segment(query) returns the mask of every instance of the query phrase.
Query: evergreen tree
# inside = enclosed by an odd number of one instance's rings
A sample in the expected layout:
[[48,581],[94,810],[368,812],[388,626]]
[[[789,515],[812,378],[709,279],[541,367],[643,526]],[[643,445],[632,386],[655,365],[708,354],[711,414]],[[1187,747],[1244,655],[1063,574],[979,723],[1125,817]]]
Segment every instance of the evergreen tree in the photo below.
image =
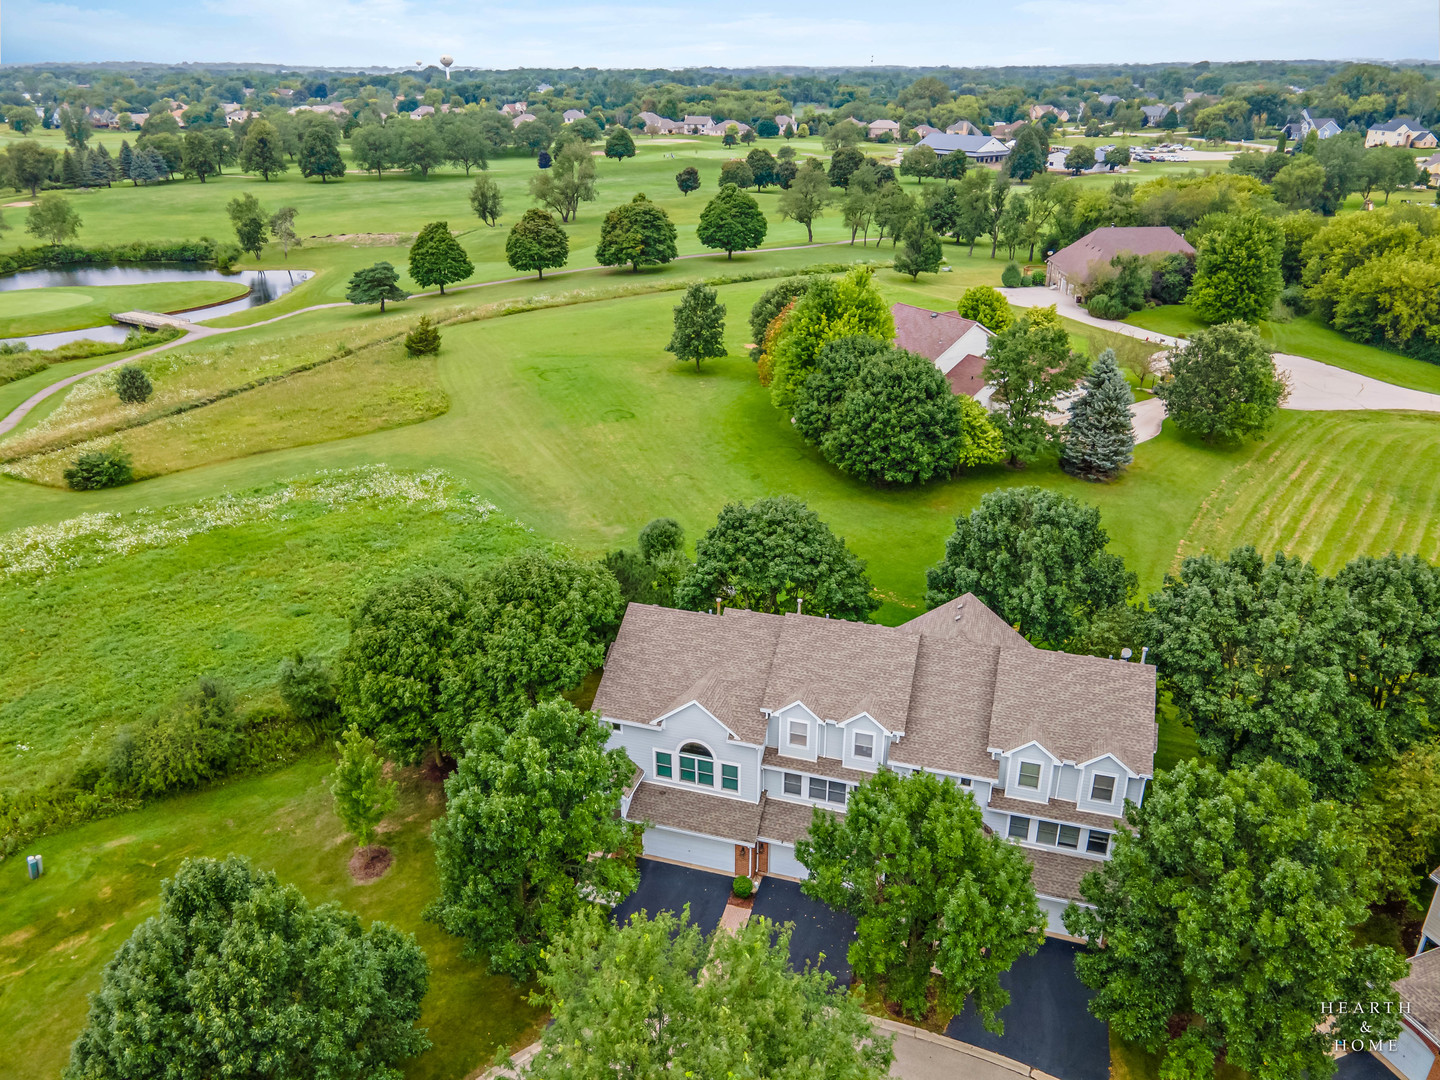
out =
[[939,273],[942,256],[941,240],[925,221],[915,221],[906,231],[904,243],[895,256],[894,267],[897,273],[910,274],[916,281],[920,272]]
[[543,279],[543,269],[563,267],[568,260],[569,248],[567,235],[550,213],[537,208],[530,208],[512,228],[506,240],[506,259],[511,268],[524,272],[535,270],[539,279]]
[[87,183],[91,186],[96,187],[103,186],[108,188],[119,177],[115,162],[103,143],[98,145],[88,156],[87,167]]
[[754,197],[742,191],[737,186],[726,184],[702,211],[696,234],[705,246],[727,251],[727,259],[733,258],[733,251],[758,248],[764,241],[768,226],[765,216]]
[[440,334],[427,315],[422,315],[416,325],[406,336],[404,344],[407,354],[412,356],[431,355],[438,353],[441,342]]
[[600,264],[614,266],[630,263],[635,273],[641,266],[667,263],[675,258],[677,251],[677,232],[667,213],[642,193],[635,195],[631,202],[610,209],[603,223],[595,257]]
[[81,187],[85,179],[84,168],[84,160],[85,152],[82,148],[73,152],[67,149],[62,155],[61,162],[61,182],[68,187]]
[[474,274],[474,266],[459,243],[450,232],[446,220],[428,223],[420,232],[409,251],[409,275],[421,287],[436,285],[443,296],[445,284],[463,280]]
[[726,307],[718,302],[718,294],[715,289],[696,282],[689,286],[680,304],[674,308],[674,332],[666,350],[674,354],[680,362],[693,360],[699,372],[702,359],[725,356],[727,351],[723,338]]
[[1130,410],[1133,394],[1118,365],[1113,349],[1104,349],[1086,379],[1084,392],[1071,406],[1062,439],[1061,466],[1068,472],[1092,480],[1110,479],[1133,460],[1134,430]]
[[120,179],[130,179],[134,185],[135,181],[131,174],[131,170],[136,155],[127,140],[122,140],[118,158],[118,171]]
[[138,364],[123,365],[117,373],[116,384],[117,395],[123,404],[139,404],[148,400],[153,392],[153,384]]
[[397,783],[383,780],[384,761],[377,755],[375,742],[362,734],[352,723],[335,746],[340,757],[336,769],[331,775],[330,786],[336,815],[360,848],[370,847],[374,842],[377,827],[384,816],[398,807]]
[[137,186],[142,183],[150,183],[159,180],[163,172],[158,168],[155,161],[156,155],[144,147],[139,147],[133,154],[127,173],[133,185]]
[[389,262],[379,262],[369,267],[358,270],[351,276],[345,298],[353,304],[364,304],[379,303],[380,311],[384,313],[386,300],[400,301],[408,298],[409,294],[398,286],[398,274]]

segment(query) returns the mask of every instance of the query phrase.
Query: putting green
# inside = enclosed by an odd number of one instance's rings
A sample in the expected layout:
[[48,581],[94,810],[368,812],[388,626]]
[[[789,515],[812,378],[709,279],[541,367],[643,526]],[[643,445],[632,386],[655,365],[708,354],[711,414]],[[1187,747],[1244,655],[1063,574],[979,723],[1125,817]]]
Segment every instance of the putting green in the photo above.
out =
[[56,287],[48,288],[0,292],[0,318],[11,318],[35,315],[81,306],[92,302],[95,298],[92,292],[80,288]]

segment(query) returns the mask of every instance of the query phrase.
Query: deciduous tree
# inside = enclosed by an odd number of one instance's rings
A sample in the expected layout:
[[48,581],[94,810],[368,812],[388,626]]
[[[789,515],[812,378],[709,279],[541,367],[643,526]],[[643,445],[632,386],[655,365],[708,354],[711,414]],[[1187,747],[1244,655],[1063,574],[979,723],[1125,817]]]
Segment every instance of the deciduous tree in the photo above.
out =
[[376,752],[374,741],[364,736],[353,723],[335,745],[339,758],[337,767],[330,777],[330,787],[336,815],[359,847],[370,847],[375,840],[376,828],[386,815],[398,807],[398,784],[383,778],[384,762]]
[[254,194],[248,191],[228,201],[226,209],[235,231],[241,249],[258,259],[268,238],[269,219]]
[[1189,302],[1201,318],[1209,322],[1242,320],[1253,323],[1268,317],[1283,284],[1280,270],[1284,235],[1274,219],[1251,212],[1225,216],[1201,238],[1196,259],[1196,270],[1189,295]]
[[619,162],[626,158],[635,156],[636,150],[633,138],[627,130],[619,126],[613,126],[607,134],[604,149],[605,156]]
[[288,260],[288,249],[293,246],[301,246],[303,242],[296,232],[294,226],[294,222],[297,212],[295,207],[284,206],[278,209],[268,220],[268,224],[271,235],[274,240],[281,243],[283,255]]
[[1256,330],[1240,322],[1228,322],[1194,333],[1185,346],[1170,353],[1168,376],[1155,385],[1155,395],[1165,402],[1167,414],[1178,426],[1209,441],[1234,440],[1257,435],[1267,429],[1290,391],[1286,379],[1275,367],[1273,357]]
[[687,196],[691,192],[699,189],[701,185],[699,170],[694,166],[688,166],[676,173],[676,184],[682,194]]
[[807,243],[813,243],[813,222],[821,216],[830,196],[830,183],[817,159],[810,158],[801,167],[788,187],[780,195],[778,209],[782,218],[793,220],[807,228]]
[[422,287],[437,285],[442,296],[446,284],[464,280],[474,273],[473,263],[448,228],[448,222],[436,221],[428,224],[420,230],[409,252],[409,277]]
[[562,222],[569,222],[573,217],[578,218],[578,207],[581,201],[593,201],[596,197],[594,159],[583,143],[571,139],[558,151],[548,169],[544,169],[531,178],[529,187],[532,197],[561,216]]
[[520,272],[536,271],[538,278],[543,279],[543,269],[563,267],[568,260],[569,250],[568,237],[550,213],[531,207],[511,229],[506,242],[506,254],[508,265]]
[[774,344],[771,389],[772,404],[786,412],[793,408],[794,395],[812,369],[819,349],[829,340],[852,334],[868,335],[888,342],[894,338],[894,321],[888,304],[876,288],[871,271],[861,266],[849,272],[837,281],[825,278],[814,279],[785,321]]
[[726,184],[702,211],[696,235],[705,246],[727,251],[727,259],[732,258],[735,250],[747,250],[760,247],[766,235],[768,223],[755,198],[733,185]]
[[37,196],[27,212],[26,231],[55,247],[75,237],[83,223],[81,217],[65,196],[54,191]]
[[503,198],[497,183],[487,175],[480,175],[476,180],[470,194],[470,203],[476,215],[492,229],[496,224],[503,208]]
[[239,152],[240,167],[245,173],[258,174],[267,182],[275,175],[288,171],[280,134],[270,122],[263,118],[255,118],[250,122]]
[[602,224],[599,244],[596,249],[596,260],[603,265],[617,265],[631,264],[634,273],[642,266],[659,265],[673,260],[677,253],[677,233],[666,212],[640,192],[632,200],[611,209]]
[[339,128],[332,123],[327,125],[315,124],[308,129],[302,139],[299,157],[299,164],[302,175],[308,177],[319,176],[325,184],[330,177],[340,178],[344,176],[345,166],[339,150]]
[[849,947],[848,959],[860,980],[878,983],[883,994],[913,1017],[922,1018],[934,1008],[942,1015],[956,1013],[970,996],[989,1031],[1004,1032],[997,1015],[1011,999],[998,980],[1021,955],[1033,955],[1042,943],[1045,917],[1039,906],[1025,853],[984,828],[980,811],[968,790],[937,774],[919,771],[903,778],[891,770],[881,770],[849,794],[844,816],[815,811],[809,833],[796,843],[796,856],[809,872],[803,892],[857,918],[856,939]]
[[1059,436],[1045,418],[1052,411],[1059,396],[1071,390],[1086,368],[1086,359],[1070,348],[1069,336],[1052,309],[1031,309],[990,339],[983,378],[994,390],[992,399],[998,406],[993,415],[1010,454],[1010,464],[1015,467],[1038,457],[1045,447]]
[[525,980],[541,968],[545,953],[575,915],[599,901],[617,902],[637,886],[641,828],[620,817],[620,800],[635,768],[622,749],[605,749],[610,732],[597,713],[583,712],[555,697],[512,717],[510,724],[478,723],[467,732],[458,771],[446,781],[447,812],[432,828],[441,891],[426,916],[465,941],[466,952],[486,958],[491,970]]
[[718,302],[718,291],[701,283],[694,283],[688,287],[681,303],[674,308],[674,331],[666,351],[673,353],[679,362],[695,362],[698,373],[702,359],[726,356],[727,350],[724,341],[724,322],[726,307]]
[[940,239],[926,222],[914,222],[906,232],[904,244],[895,255],[894,268],[897,273],[910,274],[917,281],[919,272],[938,273],[942,262],[942,248]]

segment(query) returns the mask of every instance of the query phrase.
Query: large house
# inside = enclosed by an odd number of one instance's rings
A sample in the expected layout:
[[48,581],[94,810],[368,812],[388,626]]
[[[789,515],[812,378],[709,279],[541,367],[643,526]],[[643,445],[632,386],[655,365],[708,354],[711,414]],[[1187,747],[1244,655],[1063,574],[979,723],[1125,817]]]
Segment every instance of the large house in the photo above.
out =
[[[1422,928],[1417,954],[1409,960],[1409,974],[1394,984],[1403,1008],[1407,1002],[1410,1010],[1401,1014],[1402,1027],[1399,1037],[1378,1056],[1403,1080],[1440,1080],[1440,890],[1433,898]],[[1431,874],[1431,880],[1440,885],[1440,867]]]
[[1322,117],[1318,118],[1312,116],[1308,108],[1302,110],[1300,120],[1286,125],[1283,130],[1288,139],[1302,143],[1311,131],[1315,131],[1320,140],[1329,138],[1340,133],[1342,129],[1335,119]]
[[963,152],[972,162],[998,168],[1009,157],[1010,149],[995,136],[950,134],[929,134],[918,144],[929,146],[941,157],[953,152]]
[[1365,143],[1366,148],[1378,146],[1396,146],[1420,149],[1430,149],[1437,146],[1437,137],[1414,118],[1404,117],[1397,117],[1384,123],[1373,125],[1367,129]]
[[900,124],[893,119],[881,118],[868,123],[868,135],[869,139],[876,139],[887,134],[892,138],[899,138]]
[[984,382],[985,355],[991,334],[985,327],[954,312],[937,312],[897,302],[891,309],[896,331],[894,345],[930,359],[946,377],[953,392],[975,398],[980,404],[988,406],[992,390]]
[[967,120],[962,120],[958,121],[946,128],[945,133],[951,135],[967,135],[978,136],[984,134],[974,124]]
[[1170,253],[1181,253],[1194,257],[1195,249],[1179,234],[1167,226],[1111,227],[1097,229],[1050,256],[1046,261],[1046,284],[1068,296],[1083,295],[1085,286],[1097,270],[1107,267],[1115,256],[1123,254],[1146,256]]
[[586,117],[586,115],[582,110],[576,109],[568,109],[563,112],[562,117],[562,122],[568,125]]
[[989,830],[1021,846],[1033,864],[1036,889],[1054,931],[1082,876],[1108,858],[1126,799],[1142,801],[1156,749],[1155,672],[1153,666],[1036,649],[972,595],[966,594],[896,628],[798,614],[774,615],[729,608],[720,616],[631,603],[610,651],[593,705],[612,730],[609,745],[624,749],[638,768],[621,801],[626,820],[650,823],[643,840],[647,855],[730,875],[805,877],[794,844],[808,831],[815,809],[841,815],[854,788],[880,768],[937,773],[971,792]]
[[1174,107],[1170,105],[1144,105],[1141,109],[1146,126],[1158,126],[1162,124],[1165,117]]
[[1436,153],[1427,158],[1417,161],[1417,166],[1427,174],[1429,180],[1435,180],[1440,179],[1440,153]]

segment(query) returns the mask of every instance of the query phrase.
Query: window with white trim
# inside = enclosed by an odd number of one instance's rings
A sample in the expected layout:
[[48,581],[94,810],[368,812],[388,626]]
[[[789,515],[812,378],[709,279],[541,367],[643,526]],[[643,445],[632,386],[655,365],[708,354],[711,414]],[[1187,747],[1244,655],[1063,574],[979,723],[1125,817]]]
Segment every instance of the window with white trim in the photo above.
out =
[[1078,851],[1081,829],[1077,826],[1041,820],[1037,825],[1036,843],[1064,848]]
[[1086,851],[1091,853],[1104,855],[1108,853],[1110,834],[1099,830],[1090,830],[1088,834]]
[[697,743],[688,743],[681,747],[679,761],[680,779],[684,782],[694,783],[705,786],[714,787],[714,763],[709,750]]
[[874,735],[869,732],[856,732],[854,737],[853,754],[856,758],[873,759],[874,753]]
[[1028,839],[1031,818],[1019,815],[1010,815],[1008,827],[1008,837],[1023,840]]
[[1092,783],[1091,800],[1106,803],[1113,803],[1116,777],[1106,774],[1096,774],[1093,779]]
[[818,801],[826,801],[843,805],[846,801],[848,792],[847,785],[841,781],[832,780],[816,777],[810,777],[808,786],[809,798]]
[[1017,786],[1034,790],[1038,790],[1040,785],[1041,767],[1039,763],[1029,762],[1022,762],[1018,764]]
[[783,790],[786,795],[801,796],[803,788],[801,775],[787,772],[783,777]]
[[661,777],[670,778],[673,776],[673,767],[671,754],[657,751],[655,755],[656,767],[656,774]]
[[788,723],[788,745],[792,747],[805,748],[808,744],[808,722],[802,719],[790,719]]
[[738,791],[739,771],[737,765],[726,764],[722,764],[721,769],[721,790]]

